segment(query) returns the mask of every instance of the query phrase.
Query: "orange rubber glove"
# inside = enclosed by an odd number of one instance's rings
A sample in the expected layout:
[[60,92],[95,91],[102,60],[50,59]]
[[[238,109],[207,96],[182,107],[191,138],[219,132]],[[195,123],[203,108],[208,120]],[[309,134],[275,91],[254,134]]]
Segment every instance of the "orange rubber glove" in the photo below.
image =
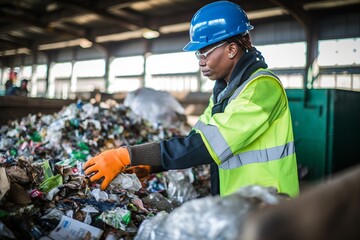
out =
[[90,181],[93,182],[98,181],[103,178],[102,182],[100,186],[101,190],[105,190],[112,181],[126,166],[130,164],[130,157],[129,153],[127,149],[123,147],[117,149],[107,150],[96,156],[92,158],[85,163],[83,167],[85,175],[89,175],[95,173],[95,174],[90,177]]

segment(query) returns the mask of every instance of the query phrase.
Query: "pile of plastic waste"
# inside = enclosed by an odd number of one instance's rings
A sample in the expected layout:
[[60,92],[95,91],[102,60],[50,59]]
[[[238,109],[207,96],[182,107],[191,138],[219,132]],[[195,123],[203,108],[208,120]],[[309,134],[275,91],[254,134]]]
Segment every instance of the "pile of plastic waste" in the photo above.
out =
[[153,174],[139,171],[134,172],[126,171],[118,176],[105,191],[101,191],[98,183],[90,183],[82,170],[82,166],[88,159],[105,150],[122,146],[139,144],[151,141],[156,141],[180,135],[183,129],[165,128],[145,120],[135,114],[127,107],[112,100],[95,105],[80,101],[65,107],[59,112],[52,115],[34,114],[9,123],[0,128],[0,239],[134,239],[143,221],[155,216],[160,212],[171,212],[185,202],[209,194],[208,168],[204,166],[190,169]]
[[216,196],[208,196],[203,198],[195,199],[186,202],[169,213],[165,211],[160,212],[155,216],[145,220],[141,225],[135,240],[179,240],[183,239],[190,240],[204,239],[211,240],[241,240],[244,232],[244,225],[251,216],[251,214],[255,214],[263,209],[280,203],[288,198],[277,193],[276,189],[253,185],[244,187],[232,194],[224,197]]

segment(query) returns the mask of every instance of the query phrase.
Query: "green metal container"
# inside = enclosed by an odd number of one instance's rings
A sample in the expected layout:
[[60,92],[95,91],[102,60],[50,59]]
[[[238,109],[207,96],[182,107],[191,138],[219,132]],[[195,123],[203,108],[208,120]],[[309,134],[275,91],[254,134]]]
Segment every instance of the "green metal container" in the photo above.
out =
[[360,92],[356,92],[336,89],[309,89],[306,102],[303,89],[288,89],[286,91],[288,96],[292,117],[297,158],[298,164],[309,169],[306,180],[322,180],[333,173],[354,165],[360,163]]

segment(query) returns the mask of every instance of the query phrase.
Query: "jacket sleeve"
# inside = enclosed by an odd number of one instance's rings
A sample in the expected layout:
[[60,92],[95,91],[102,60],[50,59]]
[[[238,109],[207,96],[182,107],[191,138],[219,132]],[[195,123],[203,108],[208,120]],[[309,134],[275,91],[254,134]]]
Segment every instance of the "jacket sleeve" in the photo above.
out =
[[172,138],[168,140],[160,142],[161,156],[162,164],[164,168],[169,169],[180,169],[192,167],[200,165],[214,163],[214,162],[204,144],[200,135],[193,130],[187,137],[183,138]]
[[200,135],[194,131],[191,131],[187,137],[178,137],[158,142],[147,143],[128,147],[130,153],[132,166],[140,165],[161,166],[168,170],[171,169],[182,169],[210,163],[214,162],[211,157],[204,144]]

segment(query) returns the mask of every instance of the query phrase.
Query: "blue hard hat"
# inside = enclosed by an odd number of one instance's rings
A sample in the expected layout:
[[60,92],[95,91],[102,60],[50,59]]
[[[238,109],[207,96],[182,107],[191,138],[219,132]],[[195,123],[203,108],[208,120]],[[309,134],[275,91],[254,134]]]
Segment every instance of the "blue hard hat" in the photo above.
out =
[[250,23],[246,14],[240,6],[232,2],[226,1],[218,1],[206,5],[196,12],[191,21],[189,30],[190,42],[182,49],[185,51],[195,51],[220,41],[239,34],[245,33],[253,29],[253,27]]

